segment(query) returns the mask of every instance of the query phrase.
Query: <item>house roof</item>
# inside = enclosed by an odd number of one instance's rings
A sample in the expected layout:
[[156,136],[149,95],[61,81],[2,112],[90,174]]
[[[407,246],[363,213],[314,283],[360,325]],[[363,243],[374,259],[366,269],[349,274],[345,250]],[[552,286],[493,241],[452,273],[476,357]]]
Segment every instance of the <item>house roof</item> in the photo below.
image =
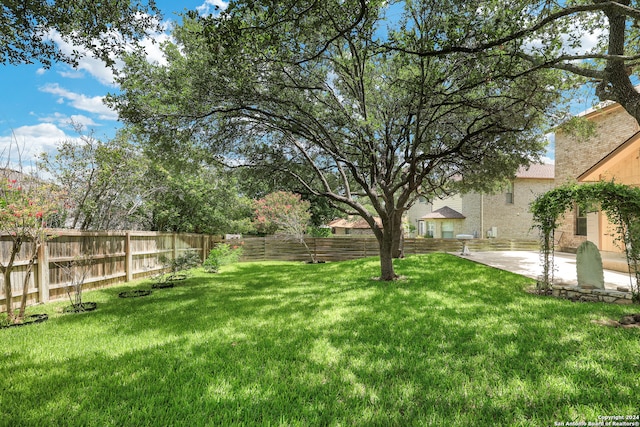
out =
[[527,167],[521,166],[516,173],[516,178],[523,179],[555,179],[555,165],[551,164],[537,164],[532,164]]
[[623,107],[618,103],[607,100],[608,101],[601,102],[596,105],[585,110],[577,114],[576,113],[576,117],[582,117],[589,118],[603,113],[607,111],[613,110]]
[[[363,218],[355,219],[343,219],[339,218],[341,219],[336,219],[328,223],[328,226],[334,228],[364,229],[369,229],[370,227],[368,223]],[[382,228],[382,223],[379,218],[375,218],[375,221],[379,228]]]
[[616,158],[618,159],[631,153],[640,150],[640,132],[637,132],[624,142],[596,163],[576,178],[580,182],[600,181],[600,175],[604,174],[609,166],[614,162]]
[[432,212],[422,217],[421,219],[465,219],[466,217],[462,214],[451,208],[447,206],[445,206]]

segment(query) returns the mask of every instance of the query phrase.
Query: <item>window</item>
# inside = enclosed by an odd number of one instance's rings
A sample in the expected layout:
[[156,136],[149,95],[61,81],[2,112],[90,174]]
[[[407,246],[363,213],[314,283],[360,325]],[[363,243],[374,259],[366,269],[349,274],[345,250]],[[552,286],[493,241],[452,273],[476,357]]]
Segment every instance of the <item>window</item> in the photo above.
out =
[[428,222],[427,225],[427,236],[432,238],[435,237],[436,226],[435,222]]
[[506,199],[506,203],[509,204],[513,204],[514,202],[514,186],[513,182],[510,182],[507,187],[506,194],[505,192]]
[[587,212],[583,209],[578,206],[577,205],[575,211],[576,215],[575,230],[575,235],[583,236],[587,236]]
[[442,238],[453,238],[454,236],[454,226],[453,222],[448,221],[442,223]]
[[425,226],[424,221],[418,221],[418,236],[424,236],[425,232]]

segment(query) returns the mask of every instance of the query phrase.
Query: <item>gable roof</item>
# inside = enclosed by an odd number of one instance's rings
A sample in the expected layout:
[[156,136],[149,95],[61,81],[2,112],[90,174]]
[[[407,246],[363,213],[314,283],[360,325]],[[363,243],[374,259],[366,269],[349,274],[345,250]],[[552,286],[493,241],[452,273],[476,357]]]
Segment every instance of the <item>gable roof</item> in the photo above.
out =
[[576,178],[580,182],[600,181],[600,175],[604,173],[613,160],[622,156],[627,155],[633,152],[640,150],[640,131],[637,132],[608,154],[580,175]]
[[516,173],[516,178],[519,179],[551,179],[551,180],[555,178],[555,165],[551,164],[543,164],[535,163],[528,166],[529,167],[521,166]]
[[423,219],[465,219],[466,217],[462,214],[451,208],[447,206],[445,206],[432,212],[420,218]]

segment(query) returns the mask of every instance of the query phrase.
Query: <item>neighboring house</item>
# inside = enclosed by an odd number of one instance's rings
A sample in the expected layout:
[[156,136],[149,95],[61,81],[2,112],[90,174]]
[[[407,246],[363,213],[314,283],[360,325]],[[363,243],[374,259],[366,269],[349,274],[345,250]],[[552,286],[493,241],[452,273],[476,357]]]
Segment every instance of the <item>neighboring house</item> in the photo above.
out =
[[[577,135],[568,133],[560,129],[555,133],[556,186],[572,182],[590,182],[603,180],[632,185],[640,185],[640,128],[636,120],[631,116],[618,104],[609,103],[600,108],[587,111],[579,115],[595,125],[595,134],[588,138],[581,138]],[[561,225],[556,231],[556,239],[560,250],[573,251],[585,240],[589,240],[596,244],[600,250],[618,252],[622,250],[613,243],[613,230],[605,215],[599,212],[583,213],[576,205],[573,210],[567,212]]]
[[519,168],[515,177],[500,193],[490,194],[475,193],[459,194],[443,199],[437,199],[431,205],[421,198],[408,212],[407,217],[410,226],[414,226],[418,236],[441,238],[453,238],[459,234],[469,234],[481,238],[536,239],[538,234],[532,228],[532,215],[529,211],[529,204],[539,195],[552,189],[554,185],[554,166],[547,164],[534,164],[527,168]]
[[[361,218],[350,217],[349,219],[335,219],[326,225],[331,228],[332,234],[337,236],[352,235],[369,235],[373,236],[373,232],[367,222]],[[382,228],[382,224],[380,218],[375,218],[376,222],[379,227]]]

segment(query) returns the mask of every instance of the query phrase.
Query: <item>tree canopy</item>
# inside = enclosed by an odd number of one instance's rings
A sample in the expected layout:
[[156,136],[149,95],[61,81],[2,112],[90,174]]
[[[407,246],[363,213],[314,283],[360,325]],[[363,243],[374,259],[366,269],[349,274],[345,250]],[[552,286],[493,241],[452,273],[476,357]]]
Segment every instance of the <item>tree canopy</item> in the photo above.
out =
[[53,38],[53,32],[57,32],[62,39],[77,47],[83,47],[108,64],[112,64],[117,54],[124,51],[126,44],[144,37],[149,29],[159,29],[159,12],[153,0],[146,1],[138,0],[127,1],[111,0],[97,2],[93,0],[58,0],[52,1],[30,0],[4,0],[0,6],[0,64],[21,64],[39,62],[49,67],[52,62],[60,61],[74,64],[84,54],[77,50],[70,53],[65,52],[58,47]]
[[[449,19],[456,21],[459,32],[449,33],[436,44],[408,47],[394,39],[384,42],[385,47],[424,57],[437,57],[453,53],[475,54],[481,52],[489,55],[500,53],[523,63],[523,73],[544,68],[551,68],[565,71],[567,78],[577,79],[575,84],[587,84],[593,87],[599,100],[619,102],[636,120],[640,121],[640,95],[634,87],[638,80],[635,72],[640,62],[640,46],[638,42],[640,34],[640,3],[636,0],[571,0],[567,1],[525,0],[510,1],[507,8],[502,0],[479,2],[449,1],[450,9]],[[431,9],[434,2],[418,2]]]
[[[385,1],[335,1],[323,2],[232,2],[220,17],[188,15],[173,33],[176,43],[164,46],[168,66],[151,65],[139,56],[130,56],[120,80],[123,94],[109,98],[122,117],[146,137],[148,143],[161,150],[181,143],[207,146],[229,164],[258,167],[294,178],[299,193],[325,197],[346,212],[358,214],[369,223],[380,244],[382,279],[394,279],[392,257],[397,251],[402,232],[402,216],[420,194],[430,198],[450,192],[454,181],[468,188],[487,189],[497,180],[511,178],[519,166],[530,162],[544,150],[543,121],[556,108],[561,73],[547,69],[531,70],[520,61],[502,52],[456,52],[435,56],[414,54],[443,44],[465,28],[464,16],[456,15],[458,2],[405,2],[396,26],[387,28],[389,7]],[[485,22],[475,22],[477,33],[498,31],[488,16]],[[385,44],[391,43],[403,49],[389,49]],[[376,225],[375,217],[380,217],[383,227]],[[477,9],[485,2],[473,2]]]

